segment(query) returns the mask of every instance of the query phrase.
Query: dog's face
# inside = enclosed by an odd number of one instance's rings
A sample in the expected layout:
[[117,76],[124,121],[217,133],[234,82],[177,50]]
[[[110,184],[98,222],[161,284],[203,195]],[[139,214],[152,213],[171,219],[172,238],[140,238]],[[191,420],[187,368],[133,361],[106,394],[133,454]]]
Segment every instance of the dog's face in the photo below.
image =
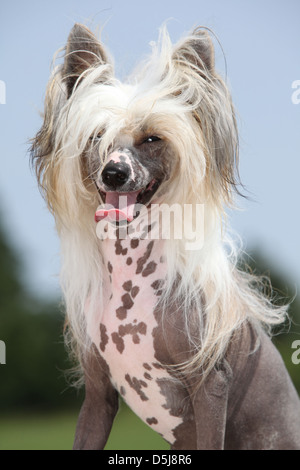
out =
[[230,189],[235,183],[235,154],[237,142],[235,120],[230,97],[224,83],[215,72],[213,47],[208,34],[203,30],[197,30],[174,48],[166,32],[162,33],[161,48],[155,49],[149,62],[132,83],[124,84],[116,79],[103,47],[91,32],[83,25],[75,25],[69,36],[64,62],[49,84],[46,99],[44,125],[34,141],[32,149],[40,182],[45,191],[50,206],[58,218],[74,220],[79,213],[103,203],[103,214],[98,213],[98,220],[105,216],[107,207],[119,214],[115,217],[131,222],[137,215],[136,205],[149,206],[152,202],[182,203],[212,202],[218,207],[230,199]]
[[[163,182],[167,182],[170,176],[172,165],[170,155],[170,149],[167,142],[163,138],[142,130],[138,133],[132,134],[123,132],[115,138],[108,150],[108,156],[104,159],[100,157],[100,146],[101,134],[92,140],[92,146],[86,154],[86,161],[88,178],[93,180],[104,205],[101,214],[101,209],[97,211],[96,221],[98,221],[107,216],[108,209],[112,218],[130,221],[140,214],[137,209],[140,205],[147,206],[155,200],[155,195]],[[111,212],[116,212],[113,218]]]

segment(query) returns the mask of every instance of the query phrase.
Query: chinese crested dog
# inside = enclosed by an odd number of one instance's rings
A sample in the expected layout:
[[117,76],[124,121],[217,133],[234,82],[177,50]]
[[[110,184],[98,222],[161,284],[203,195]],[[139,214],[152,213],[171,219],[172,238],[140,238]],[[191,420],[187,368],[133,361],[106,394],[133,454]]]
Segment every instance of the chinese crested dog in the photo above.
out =
[[[46,92],[44,122],[33,142],[32,153],[39,183],[55,219],[62,246],[62,285],[66,308],[66,336],[82,372],[86,394],[77,425],[74,449],[102,449],[106,444],[118,406],[119,394],[142,420],[163,436],[173,449],[300,449],[300,409],[298,397],[280,357],[267,334],[272,327],[285,319],[286,307],[274,307],[262,293],[257,278],[238,269],[233,244],[224,239],[224,208],[231,205],[239,183],[237,169],[238,137],[234,111],[227,86],[215,70],[213,45],[206,28],[198,28],[173,47],[165,27],[161,29],[159,41],[152,45],[152,55],[124,84],[114,76],[112,61],[103,46],[85,26],[76,23],[69,36],[62,64],[55,69]],[[161,227],[169,217],[168,237]],[[174,230],[184,226],[179,237]]]

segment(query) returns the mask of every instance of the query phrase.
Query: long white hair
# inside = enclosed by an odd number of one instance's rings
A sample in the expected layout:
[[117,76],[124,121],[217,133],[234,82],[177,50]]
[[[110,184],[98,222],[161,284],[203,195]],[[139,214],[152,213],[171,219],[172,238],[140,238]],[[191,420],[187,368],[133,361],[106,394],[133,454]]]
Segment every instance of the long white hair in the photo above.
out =
[[99,203],[98,194],[90,178],[84,160],[87,148],[101,134],[99,153],[99,168],[104,162],[110,146],[118,134],[124,130],[131,133],[145,125],[157,131],[173,151],[173,171],[169,180],[160,186],[157,195],[160,202],[171,204],[204,204],[204,243],[201,249],[190,251],[185,249],[186,240],[166,240],[164,246],[168,269],[167,281],[160,301],[165,307],[171,295],[181,309],[188,335],[190,322],[196,313],[202,340],[194,346],[194,353],[191,360],[179,366],[188,374],[201,371],[203,377],[212,369],[224,354],[233,333],[247,321],[268,329],[284,320],[287,307],[274,307],[270,298],[265,295],[260,279],[237,268],[239,250],[229,237],[225,225],[225,206],[232,205],[237,189],[238,132],[231,97],[225,82],[215,71],[212,42],[205,29],[197,29],[173,47],[165,26],[161,30],[158,42],[154,44],[151,55],[125,84],[114,78],[113,69],[102,46],[87,28],[77,25],[77,38],[74,30],[70,35],[65,55],[65,62],[54,70],[46,92],[44,123],[33,142],[32,151],[39,183],[55,218],[62,245],[62,266],[61,275],[68,327],[75,353],[80,361],[88,350],[89,342],[86,333],[84,312],[88,305],[101,305],[102,291],[102,247],[95,230],[94,213]]

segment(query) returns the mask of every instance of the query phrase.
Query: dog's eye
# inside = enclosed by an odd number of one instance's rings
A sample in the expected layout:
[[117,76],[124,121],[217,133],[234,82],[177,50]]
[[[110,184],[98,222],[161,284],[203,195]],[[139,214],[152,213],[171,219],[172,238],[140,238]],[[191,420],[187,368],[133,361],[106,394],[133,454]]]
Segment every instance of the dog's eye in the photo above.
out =
[[103,134],[102,133],[98,133],[98,134],[90,136],[89,140],[92,142],[96,142],[96,143],[100,141],[102,137]]
[[151,143],[156,141],[160,141],[161,140],[158,136],[152,135],[154,136],[150,136],[145,139],[143,143]]

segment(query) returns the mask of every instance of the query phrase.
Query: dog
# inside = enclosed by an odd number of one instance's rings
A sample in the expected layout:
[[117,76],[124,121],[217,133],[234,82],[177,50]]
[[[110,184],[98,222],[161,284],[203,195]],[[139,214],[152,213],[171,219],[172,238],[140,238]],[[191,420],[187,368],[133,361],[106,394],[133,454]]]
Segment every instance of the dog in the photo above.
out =
[[[66,307],[66,340],[80,368],[85,386],[85,395],[76,430],[74,449],[103,449],[108,438],[121,396],[138,416],[177,450],[208,449],[300,449],[300,408],[299,399],[281,358],[269,338],[273,327],[283,322],[287,314],[287,306],[276,306],[260,290],[260,279],[239,269],[237,251],[233,242],[224,237],[225,207],[232,206],[240,184],[238,173],[238,134],[234,108],[227,85],[215,69],[213,40],[207,29],[200,26],[173,46],[165,26],[161,28],[158,41],[152,44],[152,53],[125,83],[115,78],[112,60],[107,50],[85,25],[75,24],[68,37],[63,62],[54,69],[46,91],[44,121],[32,144],[31,151],[39,185],[54,216],[62,247],[61,283]],[[167,216],[159,209],[174,207],[168,238],[160,226]],[[202,236],[189,245],[198,214]],[[187,223],[181,237],[174,236],[173,230],[181,226],[183,216]],[[161,215],[153,219],[148,215],[155,208]],[[203,208],[195,215],[195,206]]]

